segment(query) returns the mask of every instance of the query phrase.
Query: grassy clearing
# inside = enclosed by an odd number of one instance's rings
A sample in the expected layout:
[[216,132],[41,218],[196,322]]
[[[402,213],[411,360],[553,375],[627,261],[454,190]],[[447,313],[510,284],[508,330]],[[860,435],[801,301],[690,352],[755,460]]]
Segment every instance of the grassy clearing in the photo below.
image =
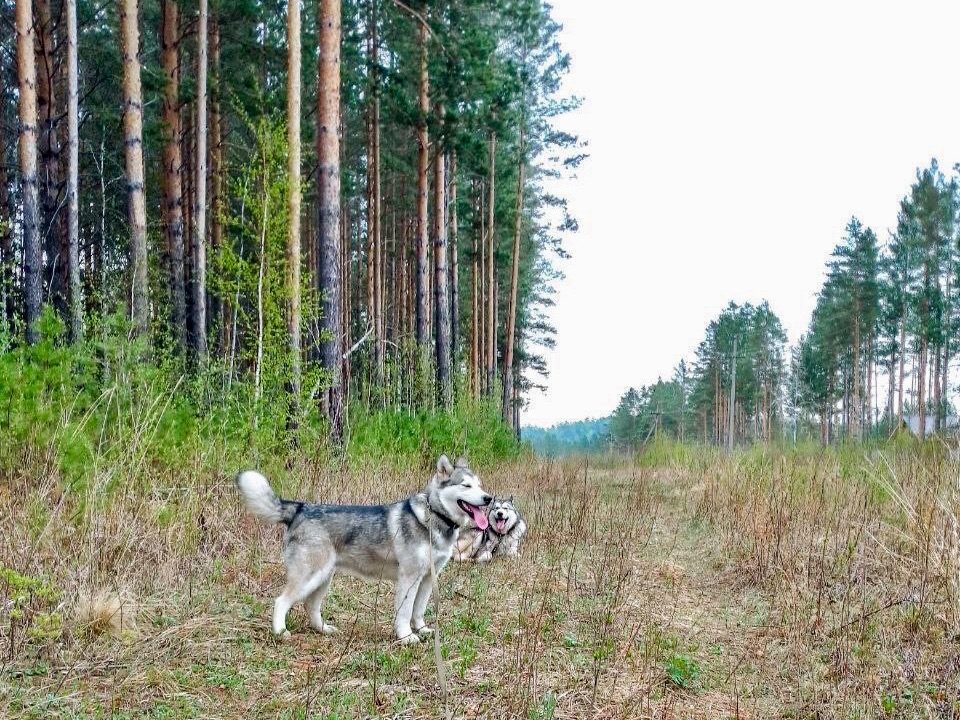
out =
[[[958,467],[933,449],[885,453],[749,450],[730,458],[710,451],[666,446],[636,461],[521,463],[480,469],[488,487],[515,494],[532,528],[519,562],[452,567],[443,573],[436,610],[449,693],[441,692],[432,646],[400,647],[391,641],[391,590],[340,577],[333,584],[327,615],[344,633],[331,639],[309,631],[302,607],[291,613],[292,642],[278,642],[269,633],[268,611],[282,581],[278,529],[262,527],[243,513],[228,477],[201,470],[217,458],[184,458],[180,467],[122,482],[104,466],[82,487],[68,493],[40,450],[0,485],[0,567],[0,717],[124,718],[205,717],[349,718],[517,717],[526,718],[631,717],[947,718],[960,716],[960,568]],[[365,502],[400,496],[421,486],[426,470],[387,472],[373,464],[334,472],[302,460],[274,470],[274,478],[288,495],[331,501]]]

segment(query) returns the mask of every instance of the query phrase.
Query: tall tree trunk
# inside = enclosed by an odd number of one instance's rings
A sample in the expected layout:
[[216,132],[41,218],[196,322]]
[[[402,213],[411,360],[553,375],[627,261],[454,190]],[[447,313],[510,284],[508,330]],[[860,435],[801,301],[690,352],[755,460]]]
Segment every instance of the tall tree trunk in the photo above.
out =
[[851,380],[852,384],[848,412],[848,434],[853,441],[860,442],[862,438],[862,428],[861,411],[862,407],[861,396],[860,344],[859,308],[854,311],[854,322],[852,342],[852,355]]
[[924,275],[923,280],[924,298],[921,302],[920,317],[920,346],[918,372],[918,386],[917,405],[919,429],[919,437],[922,441],[926,435],[926,396],[927,369],[929,342],[927,332],[929,313],[929,303],[927,299],[927,291],[930,285],[930,268],[929,257],[924,262]]
[[[438,391],[438,398],[442,407],[449,408],[452,401],[451,362],[451,323],[448,287],[449,281],[446,203],[445,193],[446,187],[444,156],[438,138],[434,156],[434,298],[436,369]],[[442,120],[443,110],[438,105],[437,112],[438,118]]]
[[301,21],[300,0],[288,0],[287,42],[288,46],[287,117],[288,151],[288,176],[289,188],[286,248],[288,311],[287,320],[290,358],[289,405],[288,427],[294,429],[299,427],[301,383],[301,313],[300,309],[301,201]]
[[197,99],[196,122],[196,152],[194,192],[195,207],[193,225],[194,238],[193,247],[193,302],[192,311],[194,316],[193,329],[193,350],[198,360],[206,359],[207,352],[206,253],[206,211],[208,98],[207,92],[208,52],[208,9],[207,0],[199,0],[199,9],[197,33]]
[[[519,137],[519,152],[515,215],[509,302],[508,306],[503,371],[503,405],[502,409],[504,422],[510,424],[514,415],[511,405],[514,397],[514,349],[516,338],[516,332],[520,255],[522,230],[525,175],[526,168],[524,138],[524,131],[521,126]],[[514,431],[519,431],[519,427],[514,427]]]
[[928,342],[924,334],[921,331],[920,342],[920,347],[918,361],[917,406],[918,418],[918,435],[922,441],[926,435],[926,381]]
[[[224,165],[223,158],[223,116],[221,112],[220,79],[221,75],[220,52],[221,42],[219,17],[215,14],[210,20],[210,76],[208,80],[209,112],[209,201],[210,257],[217,258],[223,247],[223,225],[222,218]],[[215,337],[221,338],[220,345],[226,347],[222,341],[225,326],[227,325],[223,299],[219,293],[208,293],[207,327],[220,330]]]
[[[944,341],[942,359],[940,366],[941,375],[936,379],[939,383],[937,408],[938,420],[938,428],[946,430],[946,401],[948,397],[949,387],[948,382],[949,370],[952,308],[952,291],[951,274],[948,270],[946,274],[945,287],[945,322],[947,330],[944,334]],[[948,256],[947,268],[953,267],[954,257],[952,251]]]
[[171,329],[181,350],[187,346],[186,323],[186,302],[184,278],[184,235],[181,139],[179,92],[179,38],[178,5],[176,0],[163,0],[161,4],[161,64],[164,75],[162,114],[164,139],[162,184],[163,202],[163,221],[167,253],[166,269],[169,283]]
[[865,418],[866,422],[865,427],[868,437],[872,431],[873,421],[873,410],[872,412],[875,371],[875,364],[873,358],[873,339],[872,335],[868,335],[866,346],[866,395],[864,404]]
[[470,348],[469,367],[470,389],[473,398],[479,397],[480,390],[479,379],[480,357],[480,309],[482,305],[479,294],[480,258],[481,237],[483,224],[480,211],[480,199],[482,195],[482,187],[475,179],[472,184],[472,214],[473,218],[471,264]]
[[489,161],[488,170],[489,174],[488,187],[489,194],[487,205],[488,218],[487,237],[487,278],[486,287],[487,291],[486,350],[486,392],[492,394],[495,390],[497,322],[496,308],[497,302],[495,240],[495,197],[496,157],[496,134],[491,132],[489,147]]
[[931,391],[934,418],[933,419],[933,426],[934,432],[939,433],[941,429],[941,408],[940,386],[941,372],[941,350],[938,346],[933,349],[933,368],[930,373]]
[[899,379],[897,391],[897,428],[899,429],[903,424],[904,390],[905,378],[906,336],[906,306],[905,304],[900,321],[899,362]]
[[143,105],[140,74],[138,12],[137,0],[120,0],[120,21],[123,68],[124,141],[130,230],[131,231],[130,252],[132,269],[131,284],[131,315],[135,334],[144,334],[148,329],[149,308],[148,296],[146,218],[142,132]]
[[[184,290],[186,318],[186,334],[188,345],[192,343],[194,322],[192,285],[194,252],[193,247],[194,234],[193,230],[195,205],[194,199],[195,179],[195,104],[189,103],[182,107],[181,121],[182,131],[181,136],[182,168],[181,175],[183,194],[181,206],[183,214],[184,228],[183,237],[184,241],[183,256]],[[190,66],[190,60],[183,59],[184,66]]]
[[34,7],[35,41],[35,54],[39,132],[40,203],[41,207],[40,226],[45,248],[45,260],[44,277],[48,290],[48,295],[60,316],[69,321],[66,294],[66,267],[67,261],[65,225],[58,222],[61,183],[60,160],[60,145],[57,134],[57,121],[61,111],[57,91],[60,84],[59,66],[54,56],[55,40],[50,0],[37,0]]
[[892,424],[895,416],[895,399],[897,387],[896,371],[897,365],[896,353],[893,350],[888,360],[887,371],[888,381],[886,411],[887,418],[887,422]]
[[71,342],[78,342],[82,336],[82,314],[79,257],[79,214],[78,191],[79,169],[78,92],[77,13],[76,0],[66,0],[67,24],[67,57],[68,103],[67,121],[68,129],[68,174],[67,187],[68,251],[67,256],[69,283],[69,325]]
[[[9,179],[6,153],[0,153],[0,327],[7,330],[13,326],[15,307],[13,299],[13,258],[12,239],[13,233],[8,184]],[[0,148],[5,148],[7,144],[6,130],[7,126],[6,105],[2,104],[0,108]]]
[[478,196],[477,241],[479,245],[478,265],[477,269],[479,273],[477,325],[478,329],[477,346],[477,395],[484,395],[488,392],[487,383],[487,307],[487,242],[486,191],[487,185],[480,181]]
[[381,223],[380,132],[379,45],[378,46],[376,0],[371,0],[368,17],[367,60],[368,84],[367,128],[368,132],[367,153],[367,259],[368,310],[373,334],[372,343],[375,386],[382,389],[385,366],[386,336],[386,327],[384,305],[384,265]]
[[19,122],[20,126],[19,157],[22,190],[23,222],[22,239],[24,250],[23,268],[24,282],[24,309],[25,335],[28,343],[33,344],[39,339],[37,326],[41,305],[41,269],[42,257],[39,230],[38,184],[37,171],[37,88],[34,58],[34,31],[31,0],[16,0],[15,13],[19,91]]
[[343,441],[343,392],[342,383],[343,329],[341,323],[340,214],[340,72],[341,0],[319,0],[319,38],[317,131],[319,280],[324,293],[322,305],[322,326],[325,336],[321,343],[321,366],[329,374],[330,384],[326,395],[325,410],[330,422],[331,440],[338,445]]
[[417,134],[418,155],[417,169],[416,224],[417,239],[416,244],[416,341],[422,357],[426,355],[429,341],[428,288],[428,245],[429,241],[428,202],[429,142],[427,124],[429,109],[429,81],[427,61],[427,28],[421,23],[418,28],[418,37],[420,52]]
[[451,339],[451,357],[456,365],[460,354],[460,342],[459,309],[460,302],[459,287],[459,275],[458,232],[459,228],[458,213],[457,154],[455,149],[451,149],[449,155],[448,178],[448,211],[449,225],[448,240],[450,252],[450,295]]

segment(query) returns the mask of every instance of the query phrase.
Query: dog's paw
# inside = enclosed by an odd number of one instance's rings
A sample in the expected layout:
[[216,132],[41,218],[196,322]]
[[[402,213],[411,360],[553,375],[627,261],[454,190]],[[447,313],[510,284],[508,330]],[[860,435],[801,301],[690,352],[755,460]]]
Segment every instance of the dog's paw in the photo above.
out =
[[411,633],[401,637],[398,639],[398,643],[402,645],[409,645],[416,644],[420,643],[420,639],[417,634]]
[[475,560],[477,562],[490,562],[493,556],[489,550],[485,550],[485,551],[476,557]]
[[319,626],[315,625],[313,626],[316,631],[321,633],[325,635],[335,635],[340,633],[339,629],[331,624],[325,623],[321,623]]
[[290,631],[285,629],[280,633],[275,634],[276,639],[283,642],[289,642],[291,639],[291,635]]
[[433,636],[434,630],[428,626],[424,625],[414,631],[420,636],[425,637]]

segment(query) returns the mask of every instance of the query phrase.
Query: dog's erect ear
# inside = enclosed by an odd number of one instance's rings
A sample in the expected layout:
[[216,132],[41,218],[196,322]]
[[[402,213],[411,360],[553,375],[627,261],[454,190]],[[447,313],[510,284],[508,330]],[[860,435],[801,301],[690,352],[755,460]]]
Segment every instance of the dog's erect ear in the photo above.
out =
[[511,505],[514,503],[514,497],[512,494],[507,500]]
[[454,468],[447,456],[444,454],[439,457],[437,464],[437,473],[443,478],[447,478],[453,472]]
[[464,455],[460,455],[455,463],[455,467],[458,468],[469,469],[468,461],[467,457]]

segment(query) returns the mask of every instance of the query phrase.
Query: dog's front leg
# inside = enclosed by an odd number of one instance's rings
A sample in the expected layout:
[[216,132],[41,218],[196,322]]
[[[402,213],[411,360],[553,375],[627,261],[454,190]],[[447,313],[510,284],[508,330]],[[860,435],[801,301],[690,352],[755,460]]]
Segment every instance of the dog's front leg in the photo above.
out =
[[394,624],[396,636],[401,644],[414,644],[419,642],[419,638],[413,631],[411,627],[411,619],[413,614],[419,588],[423,579],[423,572],[415,572],[405,573],[401,572],[397,581],[395,604],[395,619]]
[[433,584],[431,576],[427,573],[422,580],[417,592],[413,609],[412,624],[413,630],[420,635],[429,635],[434,631],[426,625],[424,618],[425,609],[433,590]]

